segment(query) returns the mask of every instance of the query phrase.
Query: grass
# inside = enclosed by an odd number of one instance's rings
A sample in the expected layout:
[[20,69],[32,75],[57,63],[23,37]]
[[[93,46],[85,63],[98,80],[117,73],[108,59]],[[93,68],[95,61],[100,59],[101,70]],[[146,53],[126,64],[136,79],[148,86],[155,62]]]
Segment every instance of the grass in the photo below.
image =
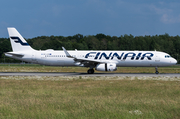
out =
[[[89,68],[79,67],[57,67],[49,66],[35,65],[29,64],[31,65],[27,65],[21,64],[23,65],[15,64],[0,64],[0,72],[71,72],[86,73],[88,69]],[[155,72],[155,68],[153,67],[119,67],[118,66],[117,71],[111,72],[106,72],[107,73],[153,73]],[[169,67],[159,67],[158,69],[160,73],[180,73],[180,66],[173,66]],[[99,73],[104,73],[104,72],[96,71],[94,72]]]
[[[127,118],[131,119],[136,118],[180,118],[180,84],[179,79],[174,81],[152,80],[140,80],[135,78],[132,80],[129,78],[125,78],[117,81],[118,77],[113,77],[109,79],[109,77],[63,77],[22,77],[21,76],[21,80],[16,80],[20,78],[20,77],[0,77],[0,118],[61,118],[68,118],[72,119],[77,118],[85,118],[89,119],[100,118],[104,119],[117,118]],[[100,78],[102,80],[97,80]]]
[[[172,77],[88,77],[84,76],[74,77],[42,77],[30,76],[24,77],[18,76],[10,77],[0,77],[0,118],[18,118],[63,118],[86,118],[90,119],[99,118],[105,119],[116,118],[131,118],[129,119],[138,118],[180,118],[180,78],[178,77],[170,78]],[[36,65],[18,65],[10,64],[8,65],[0,64],[0,72],[79,72],[86,73],[87,68],[77,67],[56,67]],[[132,67],[119,67],[117,71],[111,73],[154,73],[155,68],[147,67],[142,67],[138,68]],[[171,67],[165,67],[159,68],[159,73],[180,73],[180,66],[173,66]]]

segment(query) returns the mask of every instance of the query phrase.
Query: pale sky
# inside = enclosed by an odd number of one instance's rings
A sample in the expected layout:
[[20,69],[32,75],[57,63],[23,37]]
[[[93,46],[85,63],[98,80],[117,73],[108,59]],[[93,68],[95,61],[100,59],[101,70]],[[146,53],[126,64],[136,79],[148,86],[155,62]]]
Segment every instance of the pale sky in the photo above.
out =
[[20,32],[23,37],[27,38],[31,38],[39,36],[72,36],[77,34],[88,35],[95,35],[101,33],[112,36],[120,36],[126,34],[131,34],[135,36],[154,35],[161,35],[167,33],[171,36],[180,35],[180,1],[178,0],[126,0],[63,0],[3,0],[0,4],[0,38],[8,38],[7,27],[14,27]]

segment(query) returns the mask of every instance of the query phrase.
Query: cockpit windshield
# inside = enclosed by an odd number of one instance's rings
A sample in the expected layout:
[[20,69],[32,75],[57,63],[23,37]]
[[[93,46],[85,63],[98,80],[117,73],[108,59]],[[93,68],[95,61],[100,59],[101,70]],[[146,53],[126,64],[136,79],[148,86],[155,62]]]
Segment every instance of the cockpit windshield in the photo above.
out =
[[171,58],[171,56],[169,55],[165,55],[165,58]]

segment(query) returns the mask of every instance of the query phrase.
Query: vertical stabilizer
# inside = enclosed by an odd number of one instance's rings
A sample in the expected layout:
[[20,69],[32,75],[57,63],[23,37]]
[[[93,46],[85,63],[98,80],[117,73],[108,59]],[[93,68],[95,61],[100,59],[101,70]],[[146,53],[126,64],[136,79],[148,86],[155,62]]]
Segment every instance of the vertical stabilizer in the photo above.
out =
[[7,28],[9,35],[10,40],[13,52],[24,51],[31,51],[35,49],[32,49],[26,41],[15,28]]

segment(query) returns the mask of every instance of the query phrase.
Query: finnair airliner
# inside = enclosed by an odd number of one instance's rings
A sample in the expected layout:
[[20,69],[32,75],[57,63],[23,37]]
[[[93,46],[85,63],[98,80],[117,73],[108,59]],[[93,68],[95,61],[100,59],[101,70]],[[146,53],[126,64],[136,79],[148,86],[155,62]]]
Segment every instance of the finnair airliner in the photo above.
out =
[[37,64],[53,66],[74,66],[87,67],[90,69],[86,72],[89,74],[93,74],[94,73],[94,69],[98,71],[113,71],[117,70],[117,67],[155,67],[155,73],[158,74],[158,68],[156,67],[161,67],[174,65],[177,63],[176,59],[172,58],[169,54],[163,52],[155,51],[91,51],[83,51],[85,50],[79,51],[78,50],[72,51],[68,51],[63,47],[62,46],[63,51],[56,51],[51,49],[45,50],[40,50],[38,51],[33,49],[20,34],[15,28],[7,28],[8,30],[10,40],[12,48],[12,50],[14,51],[5,53],[6,56],[12,58],[23,61]]

